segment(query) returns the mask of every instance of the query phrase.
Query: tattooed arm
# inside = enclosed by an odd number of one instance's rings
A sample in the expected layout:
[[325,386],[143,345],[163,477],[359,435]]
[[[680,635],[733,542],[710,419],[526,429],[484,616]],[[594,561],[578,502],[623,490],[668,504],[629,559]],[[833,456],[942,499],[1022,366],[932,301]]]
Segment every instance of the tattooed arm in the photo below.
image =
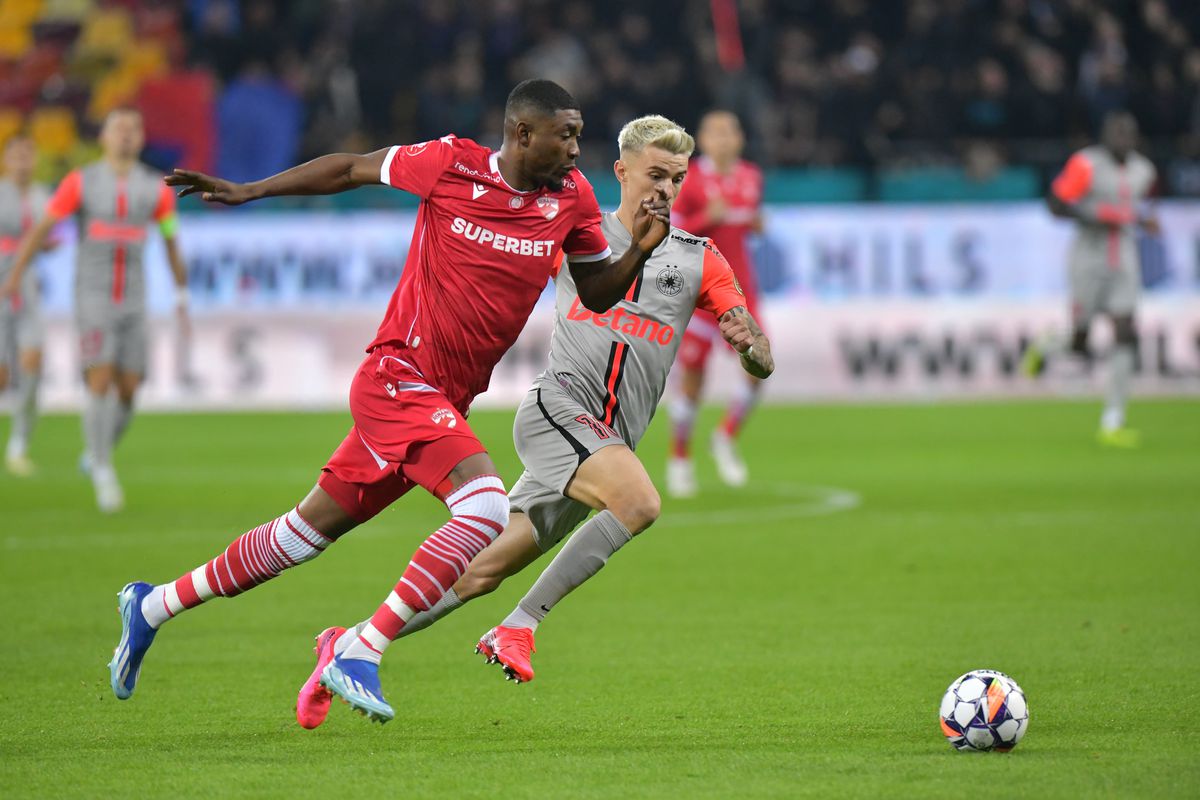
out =
[[738,306],[726,312],[719,320],[719,325],[722,336],[740,355],[743,369],[752,376],[762,379],[769,377],[774,370],[775,365],[771,352],[769,341],[759,326],[744,306]]

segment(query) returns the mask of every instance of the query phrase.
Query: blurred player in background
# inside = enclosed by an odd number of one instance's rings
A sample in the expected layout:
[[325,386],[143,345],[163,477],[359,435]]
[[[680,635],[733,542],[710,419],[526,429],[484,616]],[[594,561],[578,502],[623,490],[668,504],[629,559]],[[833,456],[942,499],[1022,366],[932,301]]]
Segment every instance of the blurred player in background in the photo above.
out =
[[422,199],[407,262],[374,341],[349,390],[353,427],[323,469],[317,484],[296,508],[241,535],[222,554],[167,584],[130,583],[119,593],[123,634],[110,664],[112,691],[122,700],[134,692],[143,658],[159,627],[169,619],[216,596],[233,597],[319,555],[340,536],[367,521],[418,485],[446,503],[451,519],[422,542],[393,589],[362,630],[348,634],[343,650],[323,668],[313,702],[328,706],[333,692],[373,720],[387,722],[395,713],[384,698],[377,670],[384,651],[417,613],[430,609],[465,571],[470,561],[502,532],[509,519],[509,503],[493,462],[466,422],[471,401],[486,388],[495,365],[516,339],[553,271],[557,252],[565,251],[584,306],[602,313],[620,300],[670,228],[667,204],[647,199],[639,206],[627,250],[615,260],[602,233],[600,212],[590,185],[576,167],[583,120],[574,97],[552,81],[532,80],[515,86],[506,103],[503,145],[498,152],[450,134],[435,141],[383,149],[367,155],[329,154],[261,181],[242,185],[180,169],[166,181],[206,200],[235,205],[267,196],[329,194],[378,183],[415,194]]
[[[522,683],[534,678],[530,661],[536,627],[558,601],[598,572],[615,552],[658,519],[660,496],[634,450],[648,427],[661,398],[685,326],[697,308],[718,321],[720,334],[740,355],[744,370],[765,379],[774,369],[769,343],[747,310],[729,265],[711,242],[673,227],[666,242],[655,251],[622,299],[612,310],[598,315],[582,305],[572,273],[560,270],[555,276],[557,313],[548,368],[535,382],[516,414],[513,437],[525,470],[509,495],[510,519],[502,534],[472,561],[466,571],[432,608],[411,618],[399,636],[419,631],[474,598],[495,590],[502,582],[548,552],[594,510],[599,513],[579,528],[508,617],[484,635],[475,649],[493,663],[501,663],[507,676]],[[602,215],[606,241],[618,248],[631,246],[641,199],[652,195],[672,204],[684,182],[694,142],[684,129],[664,117],[646,116],[626,124],[619,135],[620,158],[614,167],[622,189],[619,210]],[[322,670],[351,637],[333,627],[318,637],[317,666],[297,697],[297,717],[302,727],[313,728],[322,723],[329,703],[313,693]]]
[[1076,236],[1070,252],[1068,268],[1072,330],[1069,342],[1049,341],[1032,345],[1023,358],[1026,373],[1039,374],[1048,355],[1068,355],[1090,366],[1093,357],[1088,342],[1091,323],[1099,315],[1106,315],[1113,324],[1114,342],[1107,359],[1108,386],[1097,438],[1102,444],[1134,448],[1140,440],[1137,432],[1125,426],[1126,409],[1139,341],[1134,317],[1142,286],[1136,234],[1139,227],[1156,236],[1160,229],[1156,217],[1144,209],[1144,203],[1156,180],[1156,170],[1151,161],[1134,149],[1138,138],[1137,120],[1127,112],[1114,112],[1104,119],[1100,143],[1076,152],[1053,183],[1046,200],[1053,215],[1076,221]]
[[[25,478],[33,473],[34,467],[27,453],[37,414],[37,396],[41,373],[44,329],[41,313],[39,285],[36,273],[33,269],[27,271],[11,293],[0,294],[0,394],[13,388],[11,426],[5,453],[5,463],[9,473]],[[23,133],[11,136],[5,146],[3,158],[4,176],[0,183],[0,285],[5,285],[21,239],[42,211],[49,196],[47,188],[33,181],[36,153],[32,139]]]
[[[683,229],[712,240],[728,260],[746,298],[746,306],[755,320],[759,317],[757,280],[747,247],[748,235],[762,231],[762,174],[758,167],[741,158],[745,139],[738,119],[730,110],[711,110],[701,119],[697,139],[701,155],[691,164],[688,178],[674,206],[674,221]],[[679,498],[696,495],[697,487],[691,453],[693,429],[701,397],[708,358],[720,332],[709,315],[697,314],[687,328],[679,354],[682,371],[676,395],[669,407],[673,425],[672,442],[667,471],[668,493]],[[732,487],[746,484],[749,472],[736,447],[736,440],[759,397],[761,380],[748,373],[711,438],[711,448],[721,479]]]
[[6,290],[14,291],[34,254],[42,247],[53,226],[66,217],[79,215],[79,241],[75,280],[75,308],[86,393],[83,421],[85,448],[83,463],[91,474],[98,507],[106,514],[123,507],[123,495],[112,461],[112,452],[130,423],[136,392],[146,373],[148,354],[144,262],[143,258],[148,226],[156,223],[163,236],[176,287],[177,307],[182,318],[187,314],[187,271],[176,243],[177,223],[174,194],[162,182],[160,174],[138,161],[144,142],[142,114],[134,109],[116,109],[105,118],[99,137],[103,158],[66,175],[47,205],[44,215],[27,234],[16,257]]

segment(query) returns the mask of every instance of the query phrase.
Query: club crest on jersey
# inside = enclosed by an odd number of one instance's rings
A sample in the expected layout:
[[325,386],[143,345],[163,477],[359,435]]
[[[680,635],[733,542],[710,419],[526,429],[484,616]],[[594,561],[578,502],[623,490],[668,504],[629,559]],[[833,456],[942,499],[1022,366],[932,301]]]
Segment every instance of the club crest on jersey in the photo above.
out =
[[524,204],[524,199],[520,197],[515,196],[509,199],[509,204],[510,208],[514,210],[518,210],[522,208]]
[[545,196],[537,198],[536,205],[538,209],[545,216],[547,220],[552,220],[557,216],[559,209],[559,202],[557,198]]
[[442,408],[434,412],[431,418],[434,424],[440,424],[447,421],[447,427],[452,428],[456,427],[457,421],[456,416],[452,410],[447,408]]
[[677,296],[684,289],[684,280],[682,272],[678,269],[672,266],[666,266],[658,272],[656,279],[656,285],[661,294],[671,297]]

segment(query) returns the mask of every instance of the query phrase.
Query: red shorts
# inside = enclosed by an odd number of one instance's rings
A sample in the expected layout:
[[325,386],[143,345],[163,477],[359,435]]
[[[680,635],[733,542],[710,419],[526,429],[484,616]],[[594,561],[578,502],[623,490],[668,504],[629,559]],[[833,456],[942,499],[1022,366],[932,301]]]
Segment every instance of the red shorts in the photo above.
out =
[[318,484],[357,522],[367,521],[418,484],[434,494],[450,473],[463,459],[486,451],[470,428],[464,415],[454,408],[440,391],[428,385],[416,369],[401,359],[402,352],[384,345],[370,352],[355,375],[350,389],[350,407],[354,425],[323,469]]
[[[707,312],[697,312],[691,318],[685,330],[677,356],[678,361],[684,369],[691,371],[703,371],[715,343],[723,341],[718,322]],[[762,323],[757,310],[757,299],[747,294],[747,309],[761,327]]]

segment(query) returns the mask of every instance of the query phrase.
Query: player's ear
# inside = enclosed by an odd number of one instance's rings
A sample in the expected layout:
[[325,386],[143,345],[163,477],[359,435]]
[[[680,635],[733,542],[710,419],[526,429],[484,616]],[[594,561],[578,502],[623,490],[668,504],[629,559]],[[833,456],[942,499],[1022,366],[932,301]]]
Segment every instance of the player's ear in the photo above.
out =
[[618,182],[624,184],[627,178],[627,169],[625,164],[620,158],[614,162],[613,168],[615,177],[617,178]]
[[516,139],[519,146],[524,147],[528,147],[533,133],[532,127],[528,121],[522,120],[518,120],[515,126]]

